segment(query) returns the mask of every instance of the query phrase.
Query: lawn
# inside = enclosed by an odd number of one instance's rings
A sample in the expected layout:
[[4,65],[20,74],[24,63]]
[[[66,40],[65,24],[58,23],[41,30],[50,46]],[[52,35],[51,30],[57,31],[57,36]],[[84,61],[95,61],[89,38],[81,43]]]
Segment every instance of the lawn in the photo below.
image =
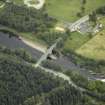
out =
[[95,37],[82,46],[80,46],[82,47],[76,50],[77,53],[82,55],[83,56],[94,59],[99,60],[105,60],[105,17],[102,18],[98,21],[103,25],[103,30],[98,33],[97,34]]
[[[72,22],[78,19],[77,15],[76,15],[79,11],[80,13],[81,1],[82,0],[46,0],[46,7],[49,14],[54,17],[61,21],[67,21]],[[87,0],[86,7],[85,5],[86,10],[84,15],[88,14],[92,11],[101,6],[105,5],[105,0]]]
[[105,30],[104,30],[100,32],[95,36],[94,37],[94,38],[89,41],[78,49],[76,51],[77,53],[83,56],[97,60],[105,60]]
[[76,32],[73,33],[72,32],[65,43],[64,47],[64,51],[67,51],[68,52],[72,50],[73,51],[74,51],[79,48],[90,39],[89,35],[81,35],[80,33]]

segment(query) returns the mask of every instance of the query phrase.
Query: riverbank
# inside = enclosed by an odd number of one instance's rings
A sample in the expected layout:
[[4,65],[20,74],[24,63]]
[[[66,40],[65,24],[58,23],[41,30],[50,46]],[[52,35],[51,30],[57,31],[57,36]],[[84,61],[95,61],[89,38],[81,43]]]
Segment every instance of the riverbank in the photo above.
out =
[[[42,56],[45,49],[42,47],[44,45],[35,44],[31,42],[30,41],[20,37],[19,38],[13,37],[9,38],[9,36],[5,35],[5,33],[3,34],[2,32],[0,35],[0,44],[1,44],[8,47],[9,48],[13,49],[16,48],[14,49],[22,48],[29,52],[32,56],[34,58],[35,56],[36,60],[40,59],[41,55]],[[93,74],[92,76],[90,72],[89,74],[89,71],[86,70],[78,67],[77,65],[73,64],[73,62],[68,59],[66,59],[68,58],[64,56],[63,58],[63,56],[61,57],[56,60],[54,60],[54,63],[58,65],[59,66],[60,66],[65,70],[77,70],[75,71],[80,72],[80,74],[88,78],[89,79],[91,79],[96,80],[101,79],[99,80],[103,82],[104,77],[103,79],[99,77],[95,77]]]
[[[28,34],[30,35],[28,35],[24,33],[20,33],[14,30],[3,26],[3,28],[1,25],[0,30],[2,32],[11,33],[13,37],[14,36],[17,37],[21,40],[27,45],[33,48],[38,50],[39,51],[43,53],[45,53],[47,49],[47,47],[44,43],[40,41],[40,42],[34,37],[35,38],[31,38],[32,35]],[[28,36],[28,37],[27,38],[27,36]],[[32,39],[32,40],[31,41],[31,39]]]
[[45,53],[47,49],[48,48],[38,43],[34,43],[31,41],[22,37],[20,37],[23,42],[29,46],[42,52]]

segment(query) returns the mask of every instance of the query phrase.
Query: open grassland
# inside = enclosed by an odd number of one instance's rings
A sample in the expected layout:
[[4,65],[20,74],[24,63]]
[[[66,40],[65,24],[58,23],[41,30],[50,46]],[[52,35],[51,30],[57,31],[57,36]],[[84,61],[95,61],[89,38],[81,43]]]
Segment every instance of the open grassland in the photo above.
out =
[[88,35],[81,35],[80,33],[76,32],[73,33],[72,32],[65,43],[64,47],[64,51],[67,51],[68,52],[72,50],[73,51],[74,51],[80,47],[90,39]]
[[83,56],[94,59],[99,60],[105,60],[105,17],[101,18],[99,21],[103,26],[103,30],[98,33],[95,37],[82,46],[80,48],[76,50],[77,53],[82,55]]
[[[68,21],[72,22],[78,19],[77,14],[79,11],[80,13],[81,4],[81,0],[46,0],[46,6],[48,13],[52,16],[56,17],[58,20],[63,21]],[[87,0],[86,7],[85,5],[86,10],[84,15],[88,14],[92,11],[101,6],[105,5],[105,0]]]
[[104,30],[100,32],[95,36],[95,37],[82,46],[78,49],[76,51],[77,53],[83,56],[97,60],[105,60],[105,30]]

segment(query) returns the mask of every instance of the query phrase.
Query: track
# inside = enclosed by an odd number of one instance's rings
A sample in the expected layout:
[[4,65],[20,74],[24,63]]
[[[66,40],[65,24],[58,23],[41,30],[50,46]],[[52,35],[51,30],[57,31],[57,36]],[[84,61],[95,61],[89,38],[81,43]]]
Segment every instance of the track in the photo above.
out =
[[[3,45],[11,49],[15,49],[22,48],[29,52],[32,56],[34,58],[38,61],[41,57],[43,54],[43,52],[41,52],[33,47],[25,43],[21,40],[18,39],[14,37],[10,38],[9,39],[8,34],[0,33],[0,45]],[[93,74],[89,73],[89,71],[79,67],[80,66],[78,66],[74,64],[72,63],[74,62],[69,61],[71,60],[66,57],[64,56],[54,61],[57,65],[62,67],[64,71],[65,70],[72,70],[78,72],[80,72],[81,75],[88,78],[88,79],[95,80],[99,80],[103,82],[105,82],[105,77],[104,79],[99,76],[91,75]]]
[[45,2],[45,0],[37,0],[38,3],[37,4],[33,4],[29,3],[33,0],[24,0],[24,4],[28,6],[28,7],[32,7],[37,9],[41,9],[43,6]]
[[[69,76],[66,75],[60,72],[55,71],[50,69],[45,68],[41,66],[38,67],[40,68],[46,72],[52,74],[57,77],[59,77],[66,81],[71,85],[82,92],[86,91],[87,90],[78,86],[73,82],[72,81]],[[36,68],[36,65],[34,65],[32,66]]]

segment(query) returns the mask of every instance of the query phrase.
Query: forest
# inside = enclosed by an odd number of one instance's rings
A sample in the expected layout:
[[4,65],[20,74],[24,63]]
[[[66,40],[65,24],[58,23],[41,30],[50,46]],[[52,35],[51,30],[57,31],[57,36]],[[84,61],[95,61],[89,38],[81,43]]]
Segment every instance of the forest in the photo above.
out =
[[15,61],[12,59],[16,59],[13,57],[11,60],[8,55],[6,58],[6,54],[4,57],[0,57],[0,105],[19,105],[23,103],[28,97],[39,95],[43,93],[46,93],[59,86],[61,86],[66,83],[62,80],[61,82],[59,78],[58,79],[44,72],[37,68],[38,69],[35,69],[30,66],[26,65],[26,63],[22,62]]
[[56,19],[52,19],[54,18],[48,16],[48,14],[44,11],[46,10],[42,9],[38,11],[32,8],[27,8],[26,6],[22,6],[16,5],[12,3],[7,3],[5,7],[1,9],[3,10],[0,11],[0,24],[10,27],[17,30],[17,31],[26,32],[32,32],[36,33],[41,31],[42,32],[49,28],[51,28],[54,24],[55,22],[56,24]]
[[[71,80],[77,87],[77,88],[71,84],[67,83],[69,82],[65,80],[52,74],[44,71],[40,68],[36,68],[32,66],[32,65],[36,63],[36,59],[33,58],[28,52],[23,49],[10,49],[4,46],[0,46],[0,105],[105,105],[105,83],[101,82],[102,81],[89,80],[78,73],[70,70],[66,70],[52,61],[51,60],[47,60],[40,65],[46,68],[52,69],[56,72],[57,71],[62,73],[68,76]],[[38,39],[40,39],[44,41],[48,46],[53,44],[60,36],[63,40],[58,44],[56,49],[54,49],[56,53],[55,56],[60,56],[60,53],[64,56],[68,57],[75,65],[85,68],[88,70],[92,70],[99,73],[105,73],[104,68],[105,70],[105,61],[94,61],[96,60],[86,58],[79,55],[72,51],[68,52],[64,52],[63,48],[64,44],[64,43],[71,34],[71,32],[70,31],[66,29],[65,33],[57,32],[52,29],[56,27],[54,27],[57,22],[58,21],[54,18],[48,15],[47,11],[46,13],[46,8],[44,7],[38,11],[36,9],[30,8],[25,7],[27,6],[22,5],[22,6],[11,3],[6,3],[4,8],[0,8],[0,25],[7,28],[7,29],[11,29],[9,30],[1,29],[0,32],[1,31],[8,34],[10,38],[15,35],[15,37],[20,37],[14,32],[16,31],[17,33],[22,32],[26,34],[27,33],[34,33]],[[96,10],[97,14],[105,14],[105,7],[101,7]],[[80,91],[78,88],[80,87],[86,90],[87,91]],[[10,30],[14,30],[12,31],[10,33]]]
[[[0,54],[0,105],[39,105],[37,104],[44,105],[104,105],[104,99],[104,95],[103,98],[96,98],[98,97],[94,96],[94,93],[84,93],[76,89],[70,85],[65,81],[62,79],[58,77],[54,77],[53,75],[49,74],[38,68],[36,69],[31,66],[32,65],[26,64],[27,60],[25,62],[25,59],[23,57],[20,61],[19,55],[16,55],[16,53],[12,54],[14,53],[11,54],[11,50],[2,50],[7,48],[1,47]],[[72,77],[74,78],[74,81],[76,81],[76,78]],[[80,76],[78,79],[79,80]],[[67,74],[69,74],[68,72]],[[101,84],[100,86],[102,86]],[[79,84],[79,81],[78,82]]]

